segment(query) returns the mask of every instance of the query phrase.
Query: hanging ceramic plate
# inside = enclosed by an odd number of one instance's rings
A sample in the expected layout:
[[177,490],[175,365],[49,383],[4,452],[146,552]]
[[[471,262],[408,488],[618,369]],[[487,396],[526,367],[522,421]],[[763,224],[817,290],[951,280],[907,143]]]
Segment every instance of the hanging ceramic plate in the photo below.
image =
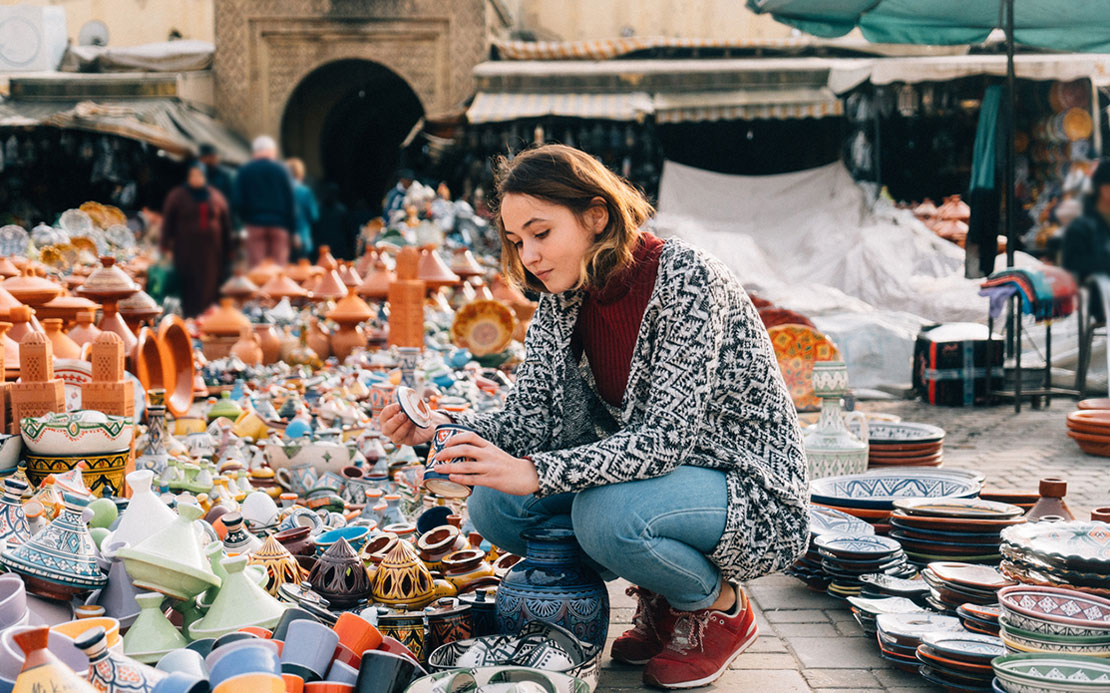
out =
[[816,505],[811,505],[809,510],[810,522],[810,531],[812,535],[835,534],[868,535],[874,534],[874,527],[868,523],[852,515],[836,510]]
[[922,499],[899,499],[893,502],[894,507],[912,515],[964,518],[1009,519],[1025,514],[1022,508],[1013,505],[976,499],[950,499],[944,500]]
[[12,224],[0,227],[0,255],[8,256],[19,255],[25,255],[30,238],[26,230],[20,226]]
[[898,469],[864,474],[829,477],[813,481],[810,486],[812,502],[848,507],[884,509],[893,507],[893,502],[900,498],[942,498],[973,497],[977,495],[980,485],[977,481],[940,474],[935,474],[923,469]]
[[515,326],[515,319],[511,310],[499,301],[491,300],[477,300],[469,303],[461,308],[456,314],[451,327],[452,340],[455,345],[467,349],[476,356],[481,356],[501,352],[510,344]]
[[777,325],[768,330],[779,366],[797,410],[818,408],[821,400],[813,393],[812,382],[813,364],[818,361],[841,361],[841,355],[834,343],[821,333],[814,329],[803,325]]
[[127,226],[120,224],[116,224],[107,228],[104,232],[104,236],[110,244],[119,248],[129,250],[135,248],[135,240],[134,233]]
[[431,412],[426,403],[413,389],[406,387],[398,387],[395,393],[395,397],[405,415],[419,428],[424,429],[431,425]]

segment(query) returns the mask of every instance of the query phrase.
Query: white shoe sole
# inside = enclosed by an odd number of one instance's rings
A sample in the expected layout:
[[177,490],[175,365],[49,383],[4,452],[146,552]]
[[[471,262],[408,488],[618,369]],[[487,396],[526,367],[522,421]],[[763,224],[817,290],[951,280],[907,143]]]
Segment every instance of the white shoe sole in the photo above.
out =
[[745,640],[717,671],[701,679],[668,684],[656,683],[650,685],[670,690],[687,689],[703,687],[711,684],[723,675],[733,661],[754,643],[758,636],[758,627],[754,619]]

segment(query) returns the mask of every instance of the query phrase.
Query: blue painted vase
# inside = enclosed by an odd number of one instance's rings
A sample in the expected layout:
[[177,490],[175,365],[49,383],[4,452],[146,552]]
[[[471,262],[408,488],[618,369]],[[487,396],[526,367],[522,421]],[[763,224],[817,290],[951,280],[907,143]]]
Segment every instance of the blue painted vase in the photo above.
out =
[[607,637],[609,622],[609,599],[605,584],[598,575],[581,561],[581,551],[572,531],[567,529],[539,529],[522,534],[527,543],[526,558],[515,565],[501,581],[496,598],[496,613],[498,632],[517,635],[528,621],[543,621],[561,626],[586,642],[603,647]]

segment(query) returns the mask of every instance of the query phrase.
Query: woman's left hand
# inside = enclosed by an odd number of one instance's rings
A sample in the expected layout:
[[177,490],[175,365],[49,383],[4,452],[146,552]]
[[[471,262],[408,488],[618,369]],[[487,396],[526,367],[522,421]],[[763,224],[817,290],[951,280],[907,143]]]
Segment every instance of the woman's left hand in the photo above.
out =
[[528,495],[539,491],[538,476],[532,461],[514,457],[472,432],[464,432],[450,438],[442,451],[435,456],[438,463],[435,470],[447,474],[451,481],[472,486],[484,486],[513,495]]

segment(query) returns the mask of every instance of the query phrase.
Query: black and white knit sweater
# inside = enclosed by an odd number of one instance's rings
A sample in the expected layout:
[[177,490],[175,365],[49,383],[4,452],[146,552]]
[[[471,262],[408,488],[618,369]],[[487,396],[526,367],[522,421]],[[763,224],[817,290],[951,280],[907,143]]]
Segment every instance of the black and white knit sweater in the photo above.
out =
[[804,554],[808,537],[807,465],[797,417],[761,319],[738,280],[720,261],[682,241],[670,239],[662,250],[656,283],[643,316],[621,408],[611,407],[598,396],[585,355],[576,361],[569,345],[584,293],[543,294],[527,334],[525,360],[516,368],[517,380],[502,411],[456,415],[457,420],[476,429],[481,436],[514,456],[531,456],[539,474],[540,496],[665,475],[682,464],[725,470],[730,499],[724,535],[710,557],[729,579],[747,580],[782,569]]

